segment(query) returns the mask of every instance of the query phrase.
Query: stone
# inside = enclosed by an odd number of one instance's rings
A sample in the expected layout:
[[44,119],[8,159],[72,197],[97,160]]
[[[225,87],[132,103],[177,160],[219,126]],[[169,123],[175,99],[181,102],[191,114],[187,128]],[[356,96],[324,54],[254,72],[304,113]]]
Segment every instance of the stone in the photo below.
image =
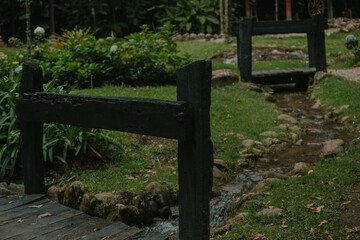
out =
[[183,36],[180,34],[179,34],[171,39],[174,41],[183,41]]
[[198,39],[204,39],[205,38],[205,34],[203,33],[198,33]]
[[155,194],[162,191],[166,191],[167,189],[167,187],[157,182],[152,182],[148,184],[145,188],[145,189],[153,194]]
[[262,133],[261,132],[260,136],[266,136],[273,137],[277,137],[278,134],[276,132],[272,131],[267,131]]
[[78,209],[82,199],[81,199],[85,191],[85,186],[79,181],[75,181],[68,186],[66,187],[64,195],[63,204],[64,205],[74,208]]
[[223,175],[223,171],[222,173],[216,166],[213,166],[213,177],[218,179],[223,177],[224,173]]
[[242,146],[245,148],[249,148],[253,146],[255,143],[255,141],[250,139],[247,139],[242,142]]
[[341,123],[345,123],[349,118],[349,116],[345,116],[341,118],[340,121]]
[[325,142],[322,151],[322,155],[326,157],[331,155],[336,154],[343,150],[344,141],[341,139],[333,139],[335,140],[330,140]]
[[222,171],[227,170],[229,169],[228,164],[224,161],[220,159],[214,159],[214,166],[216,166],[220,170]]
[[208,41],[209,40],[212,38],[212,35],[208,33],[208,34],[205,35],[205,37]]
[[149,205],[153,214],[154,217],[158,217],[159,215],[159,209],[158,205],[154,200],[150,200],[149,203]]
[[349,108],[351,106],[349,105],[344,105],[340,107],[341,112],[342,111]]
[[229,69],[219,69],[221,70],[216,70],[212,71],[212,86],[224,85],[234,83],[239,82],[239,75],[236,74],[233,70]]
[[121,220],[121,221],[130,226],[134,226],[137,225],[140,221],[141,217],[140,216],[140,210],[133,206],[129,205],[127,206],[118,206],[118,213]]
[[94,210],[96,203],[96,201],[93,201],[94,197],[92,195],[92,197],[87,193],[85,193],[82,198],[82,200],[79,207],[79,210],[85,213],[90,215],[94,215]]
[[311,107],[313,109],[317,109],[321,108],[322,105],[320,100],[317,100],[315,104]]
[[293,133],[290,134],[293,142],[295,142],[297,140],[298,136],[297,134]]
[[105,205],[109,204],[112,199],[114,198],[114,194],[113,194],[109,192],[105,192],[103,193],[99,193],[95,195],[96,200],[100,202],[104,205]]
[[299,139],[295,144],[296,145],[302,145],[303,141],[303,139]]
[[262,95],[262,99],[266,101],[272,102],[276,102],[276,100],[271,93],[263,93]]
[[263,92],[263,90],[255,84],[253,83],[248,82],[244,82],[243,85],[247,87],[249,90],[261,93]]
[[189,33],[186,33],[182,35],[183,39],[183,41],[185,41],[189,40],[189,36],[190,38]]
[[287,130],[289,128],[289,124],[281,124],[277,127],[276,128],[283,130]]
[[171,210],[169,206],[165,206],[159,210],[159,214],[160,218],[164,219],[168,219],[167,220],[171,218]]
[[298,132],[301,131],[301,128],[297,126],[295,126],[291,127],[291,130],[294,131]]
[[189,36],[189,40],[196,40],[197,38],[197,34],[193,33],[192,32]]
[[307,163],[301,162],[299,162],[295,164],[293,170],[291,171],[295,174],[298,174],[300,171],[309,166]]
[[237,224],[235,223],[239,223],[245,220],[246,216],[248,216],[248,212],[242,212],[240,213],[235,216],[231,218],[226,221],[228,223],[232,223],[230,224],[234,223]]
[[279,173],[271,171],[266,171],[262,173],[262,177],[265,179],[270,178],[287,179],[288,177],[286,175]]
[[62,201],[60,201],[59,197],[60,191],[59,187],[58,187],[54,185],[49,188],[48,188],[47,192],[47,196],[50,200],[55,202],[62,203]]
[[0,182],[0,194],[3,195],[15,195],[19,194],[24,193],[25,190],[24,185],[20,184],[16,184],[12,183],[8,184],[6,182],[2,182],[1,184]]
[[327,76],[328,76],[327,72],[321,71],[317,71],[314,76],[314,81],[317,82],[321,81],[323,79]]
[[282,114],[278,116],[278,119],[288,121],[294,124],[298,123],[297,122],[297,120],[293,117],[286,114]]
[[278,178],[268,178],[263,182],[268,183],[272,183],[277,182],[282,180]]
[[264,192],[269,190],[270,188],[270,187],[267,183],[263,182],[261,182],[259,183],[250,191],[255,193],[260,192]]
[[283,211],[282,209],[273,207],[269,207],[269,208],[264,209],[256,213],[257,216],[267,216],[271,217],[272,216],[277,216],[282,215],[282,211]]
[[152,182],[145,187],[145,189],[151,192],[153,200],[155,200],[159,207],[168,206],[174,206],[176,203],[176,198],[172,192],[165,186],[161,184],[156,182]]

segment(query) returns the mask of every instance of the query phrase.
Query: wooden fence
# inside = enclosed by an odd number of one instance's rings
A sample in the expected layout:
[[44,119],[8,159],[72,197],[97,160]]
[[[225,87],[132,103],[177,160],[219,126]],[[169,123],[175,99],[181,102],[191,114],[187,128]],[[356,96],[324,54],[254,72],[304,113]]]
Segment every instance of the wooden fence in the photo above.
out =
[[[328,27],[322,14],[317,14],[312,16],[312,19],[288,21],[269,21],[255,22],[251,19],[242,18],[232,24],[232,35],[237,37],[237,44],[238,66],[241,73],[241,77],[242,81],[251,82],[257,82],[252,79],[254,78],[268,78],[275,77],[270,83],[281,83],[285,80],[280,79],[295,75],[313,75],[317,71],[326,71],[325,37],[324,33],[324,29]],[[284,34],[287,33],[307,33],[307,40],[309,60],[309,68],[296,69],[296,68],[281,70],[283,69],[268,71],[263,70],[257,71],[252,71],[252,36],[270,34]],[[266,83],[264,80],[262,83]],[[276,82],[277,80],[281,82]]]
[[209,239],[209,204],[212,186],[213,147],[210,137],[210,118],[209,114],[211,98],[211,61],[197,61],[177,71],[177,101],[169,101],[149,99],[113,97],[85,96],[65,94],[43,93],[42,76],[42,69],[31,63],[23,63],[23,73],[20,88],[20,96],[16,106],[16,110],[20,123],[22,140],[21,151],[25,189],[26,194],[45,193],[44,176],[44,167],[42,149],[43,123],[55,123],[122,131],[174,139],[178,139],[179,203],[180,239],[186,240],[195,239]]

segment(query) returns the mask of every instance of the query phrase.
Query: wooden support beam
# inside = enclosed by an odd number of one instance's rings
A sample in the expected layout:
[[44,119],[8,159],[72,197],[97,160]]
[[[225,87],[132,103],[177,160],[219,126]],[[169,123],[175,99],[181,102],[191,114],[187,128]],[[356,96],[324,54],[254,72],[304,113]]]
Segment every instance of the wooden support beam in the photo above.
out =
[[239,23],[239,30],[237,34],[237,38],[238,48],[237,46],[238,54],[238,67],[240,71],[241,75],[241,81],[247,82],[251,82],[252,60],[252,40],[253,24],[253,20],[251,19],[246,18],[242,18]]
[[[44,169],[42,148],[43,126],[42,122],[20,121],[20,128],[22,139],[20,153],[22,161],[23,173],[25,189],[25,193],[29,194],[36,193],[45,193],[44,174]],[[20,86],[20,99],[24,93],[38,92],[42,92],[42,69],[34,64],[30,63],[24,63],[23,66],[22,78]],[[17,113],[19,113],[17,107],[16,109]]]
[[179,141],[178,146],[179,191],[179,208],[180,214],[179,218],[180,236],[180,240],[207,240],[210,238],[209,217],[209,203],[211,194],[212,184],[213,150],[213,146],[210,137],[210,117],[209,113],[211,98],[211,61],[199,61],[191,64],[177,71],[177,85],[178,101],[184,101],[188,102],[194,112],[194,118],[193,139],[188,141]]
[[291,0],[286,0],[286,20],[292,20],[292,15],[291,4]]
[[30,94],[23,94],[18,102],[17,107],[19,119],[23,122],[51,122],[93,128],[98,128],[121,131],[155,136],[168,138],[185,140],[192,137],[192,119],[191,112],[187,103],[183,102],[168,101],[151,99],[87,96],[47,93],[34,93]]
[[[325,34],[324,32],[325,26],[323,14],[316,14],[312,16],[313,37],[310,41],[313,53],[312,58],[314,59],[311,61],[316,69],[316,71],[326,71],[327,68],[326,63],[326,59],[325,38]],[[310,53],[309,51],[309,55],[310,57]]]

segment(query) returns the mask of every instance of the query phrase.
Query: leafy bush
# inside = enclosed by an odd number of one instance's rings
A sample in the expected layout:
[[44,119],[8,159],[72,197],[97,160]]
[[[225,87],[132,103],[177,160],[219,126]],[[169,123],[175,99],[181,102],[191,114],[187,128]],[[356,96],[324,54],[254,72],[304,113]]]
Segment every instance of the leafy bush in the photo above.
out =
[[[0,112],[1,110],[0,122],[0,182],[6,174],[12,176],[18,159],[21,141],[19,125],[19,122],[15,113],[15,105],[19,96],[19,92],[21,73],[17,75],[12,71],[8,77],[0,77]],[[75,156],[79,154],[82,149],[85,152],[88,148],[90,142],[95,142],[100,139],[103,141],[109,139],[104,131],[95,129],[89,129],[80,127],[49,123],[51,124],[44,124],[43,147],[43,151],[44,159],[52,162],[54,157],[64,163],[66,163],[68,154],[71,150]],[[68,93],[75,87],[65,89],[64,86],[59,86],[54,89],[55,81],[54,80],[44,85],[44,91],[62,93]]]
[[169,23],[166,23],[157,33],[150,31],[148,26],[143,26],[141,32],[128,35],[125,40],[118,41],[113,37],[97,40],[93,35],[89,33],[89,29],[75,29],[71,31],[66,30],[58,40],[56,44],[49,42],[45,44],[40,44],[35,50],[34,54],[35,62],[43,67],[45,71],[47,82],[56,77],[59,84],[69,85],[76,84],[80,87],[96,87],[105,84],[111,84],[118,85],[122,84],[135,85],[158,85],[175,83],[175,77],[176,69],[190,62],[187,57],[179,56],[175,43],[171,40],[174,33],[172,30],[173,26]]
[[218,17],[219,13],[218,7],[219,3],[218,1],[200,0],[178,0],[175,6],[170,6],[167,4],[160,4],[155,7],[149,9],[151,10],[156,9],[165,9],[166,14],[157,16],[160,23],[167,21],[171,22],[177,26],[180,32],[210,33],[218,31],[220,22]]

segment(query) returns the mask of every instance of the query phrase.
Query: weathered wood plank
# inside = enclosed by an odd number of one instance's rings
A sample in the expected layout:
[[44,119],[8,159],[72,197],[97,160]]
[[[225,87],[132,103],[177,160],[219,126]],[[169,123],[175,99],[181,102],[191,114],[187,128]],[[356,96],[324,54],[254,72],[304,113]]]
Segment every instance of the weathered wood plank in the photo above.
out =
[[286,69],[282,69],[262,70],[256,70],[252,72],[252,78],[264,78],[278,76],[278,77],[285,76],[293,76],[300,75],[309,76],[313,76],[316,72],[316,68],[284,68]]
[[27,215],[31,215],[36,209],[31,208],[28,206],[37,205],[43,205],[48,203],[49,201],[46,199],[38,201],[37,201],[17,208],[6,211],[4,211],[0,212],[0,222],[3,221],[8,221],[10,220],[19,218]]
[[1,205],[0,208],[0,212],[5,211],[25,205],[45,198],[45,195],[41,194],[34,194],[30,195],[21,195],[12,199],[13,202],[14,200],[14,203],[9,203],[5,205]]
[[324,28],[325,30],[324,22],[324,18],[322,14],[316,14],[312,16],[313,39],[312,43],[314,54],[313,52],[314,63],[317,71],[326,71],[327,68],[326,63],[326,58],[325,41],[325,37]]
[[177,86],[178,100],[188,102],[194,111],[194,136],[192,140],[178,142],[178,161],[179,183],[179,210],[180,214],[179,218],[180,238],[182,240],[202,239],[207,240],[210,238],[209,220],[209,206],[212,184],[213,150],[213,146],[210,137],[210,119],[209,112],[211,100],[211,61],[197,61],[177,71]]
[[88,235],[81,239],[88,240],[95,240],[100,239],[105,237],[108,238],[112,237],[130,227],[120,222],[116,222],[106,227],[101,229],[101,230]]
[[184,102],[179,102],[150,99],[86,96],[46,93],[36,93],[28,94],[24,93],[17,103],[17,113],[21,122],[50,122],[74,125],[85,127],[109,129],[168,138],[179,139],[185,140],[192,136],[191,121],[192,119],[188,104]]
[[166,240],[169,238],[157,232],[146,232],[144,231],[140,233],[128,238],[125,239],[130,240],[144,240],[142,239],[151,240]]
[[135,235],[139,233],[144,231],[145,230],[134,227],[129,227],[121,232],[109,238],[109,240],[126,240]]

